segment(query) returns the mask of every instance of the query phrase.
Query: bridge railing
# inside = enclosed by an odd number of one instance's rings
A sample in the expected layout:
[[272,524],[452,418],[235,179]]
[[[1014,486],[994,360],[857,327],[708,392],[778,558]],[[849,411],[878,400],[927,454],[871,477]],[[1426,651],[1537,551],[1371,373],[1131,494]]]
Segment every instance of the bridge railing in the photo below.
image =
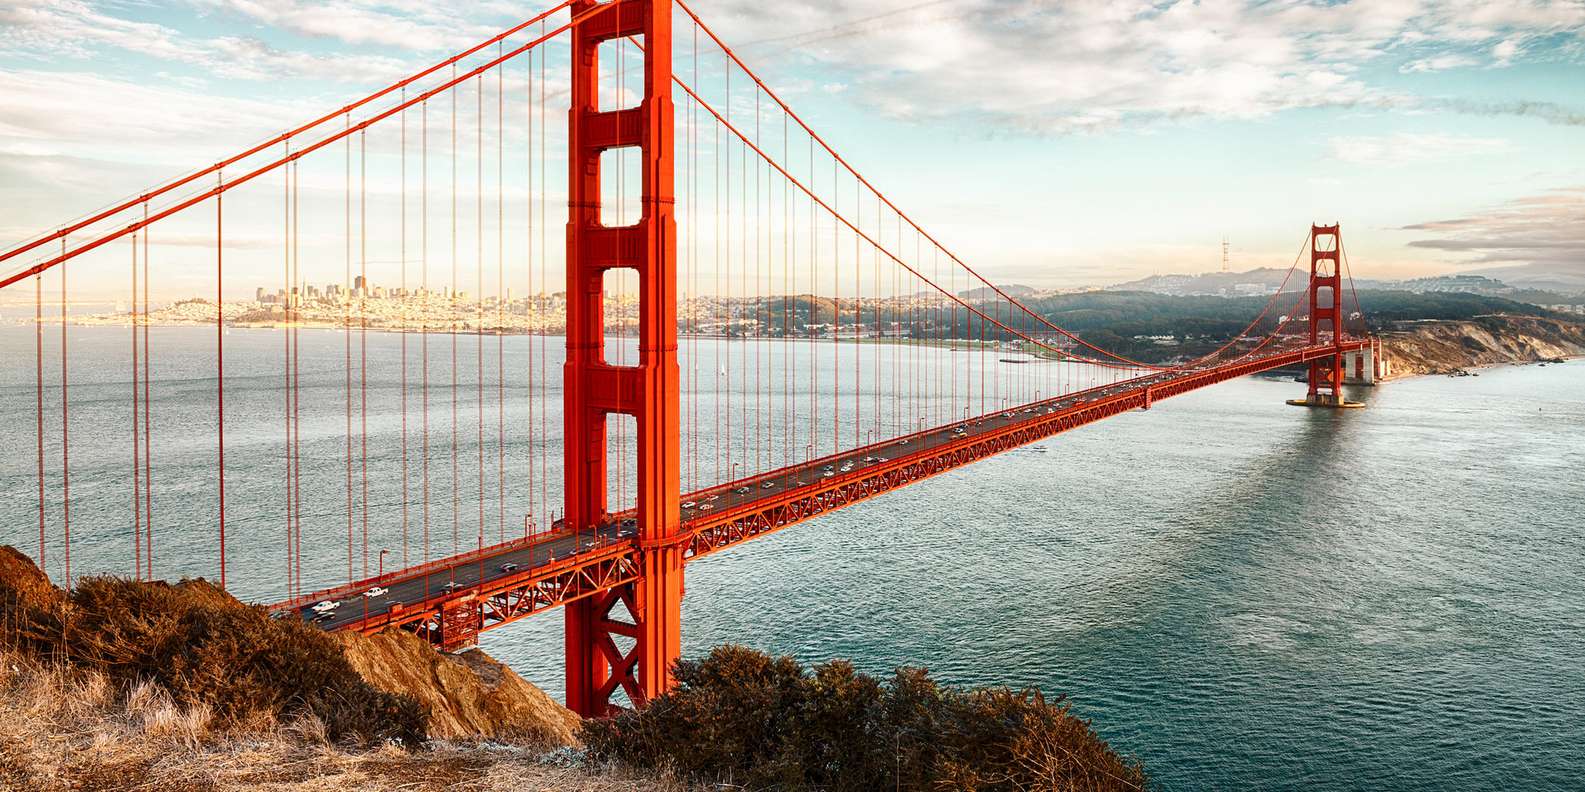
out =
[[[563,527],[553,527],[552,529],[478,548],[455,555],[395,570],[370,578],[325,588],[270,605],[269,610],[276,611],[296,609],[315,602],[361,591],[374,586],[416,578],[426,577],[435,573],[467,566],[507,553],[535,547],[547,543],[574,537],[580,533]],[[602,546],[619,540],[594,534]]]

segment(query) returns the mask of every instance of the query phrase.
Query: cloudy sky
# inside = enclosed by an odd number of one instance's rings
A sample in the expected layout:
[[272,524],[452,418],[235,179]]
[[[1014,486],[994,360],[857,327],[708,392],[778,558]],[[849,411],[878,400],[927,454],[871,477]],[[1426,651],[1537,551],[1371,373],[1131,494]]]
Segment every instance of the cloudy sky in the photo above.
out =
[[[1513,265],[1585,273],[1585,2],[1087,2],[830,0],[695,0],[695,9],[848,158],[946,244],[996,280],[1054,287],[1110,283],[1150,274],[1215,270],[1223,236],[1231,239],[1234,267],[1287,266],[1311,220],[1343,222],[1357,274],[1389,278]],[[368,92],[532,15],[538,7],[497,1],[461,4],[462,11],[413,0],[0,0],[0,247],[201,165]]]

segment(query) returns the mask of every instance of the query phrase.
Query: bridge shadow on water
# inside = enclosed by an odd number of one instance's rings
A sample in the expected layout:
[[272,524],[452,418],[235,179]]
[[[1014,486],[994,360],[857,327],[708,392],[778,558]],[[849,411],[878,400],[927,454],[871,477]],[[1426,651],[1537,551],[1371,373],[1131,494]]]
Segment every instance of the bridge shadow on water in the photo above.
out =
[[[1336,549],[1356,543],[1353,535],[1369,514],[1350,513],[1350,454],[1362,430],[1358,411],[1291,408],[1291,415],[1273,414],[1290,435],[1264,452],[1215,473],[1217,483],[1142,519],[1140,542],[1119,578],[1107,581],[1100,598],[1081,605],[1093,625],[1083,631],[1081,648],[1044,650],[1074,663],[1054,671],[1047,689],[1074,694],[1084,715],[1120,746],[1169,767],[1168,780],[1194,788],[1224,784],[1286,787],[1321,778],[1339,757],[1314,753],[1317,744],[1358,751],[1354,738],[1339,734],[1338,710],[1346,708],[1351,669],[1336,663],[1338,649],[1353,638],[1346,616],[1357,570],[1340,569],[1347,557]],[[1375,395],[1370,388],[1350,388],[1349,398],[1370,403]],[[1262,766],[1277,775],[1239,776]],[[1058,588],[1051,597],[1075,596]]]

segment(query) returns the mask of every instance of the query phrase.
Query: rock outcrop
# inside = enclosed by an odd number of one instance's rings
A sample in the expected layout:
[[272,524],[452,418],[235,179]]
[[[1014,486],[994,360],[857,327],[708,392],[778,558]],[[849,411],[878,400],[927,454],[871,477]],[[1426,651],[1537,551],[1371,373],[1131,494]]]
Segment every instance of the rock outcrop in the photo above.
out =
[[1395,377],[1434,373],[1452,373],[1471,367],[1508,363],[1543,361],[1585,355],[1585,325],[1565,320],[1543,317],[1493,315],[1458,321],[1427,321],[1403,323],[1381,333]]
[[576,744],[580,718],[505,666],[476,648],[454,655],[438,652],[425,641],[404,630],[390,630],[371,636],[348,633],[339,634],[350,664],[368,683],[387,692],[405,694],[416,699],[429,710],[428,734],[441,739],[500,738],[557,746]]

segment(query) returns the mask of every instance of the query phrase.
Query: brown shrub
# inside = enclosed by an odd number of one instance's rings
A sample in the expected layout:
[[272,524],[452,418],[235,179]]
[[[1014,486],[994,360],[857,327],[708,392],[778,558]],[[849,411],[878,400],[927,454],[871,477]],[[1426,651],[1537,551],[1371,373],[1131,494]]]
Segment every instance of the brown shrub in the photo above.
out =
[[887,685],[839,660],[806,669],[789,657],[776,658],[741,647],[717,647],[703,660],[678,663],[676,689],[652,701],[646,709],[586,724],[583,737],[593,758],[648,768],[666,768],[698,780],[727,780],[755,789],[874,790],[1137,790],[1149,783],[1139,763],[1119,756],[1059,699],[1047,700],[1038,691],[991,688],[965,691],[939,686],[921,669],[900,669]]
[[0,580],[0,616],[9,644],[36,657],[100,672],[123,691],[151,681],[168,693],[174,705],[184,712],[208,712],[225,723],[244,723],[264,713],[286,720],[310,715],[322,722],[330,740],[354,737],[370,742],[394,739],[413,746],[425,739],[425,715],[414,699],[373,689],[352,669],[335,638],[297,620],[271,620],[261,608],[246,606],[203,580],[185,581],[175,586],[102,577],[81,579],[69,594],[45,597],[36,585],[36,568],[30,575],[11,553],[0,553],[0,564],[11,568]]

